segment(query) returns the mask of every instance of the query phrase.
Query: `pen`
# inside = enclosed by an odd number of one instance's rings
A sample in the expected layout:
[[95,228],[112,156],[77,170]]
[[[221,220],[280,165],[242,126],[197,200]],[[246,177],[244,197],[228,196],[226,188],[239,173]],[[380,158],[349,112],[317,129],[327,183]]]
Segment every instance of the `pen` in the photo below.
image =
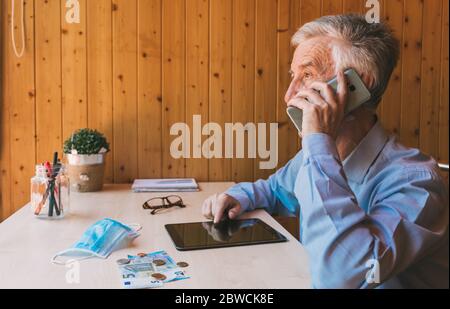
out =
[[[50,190],[49,213],[48,212],[49,217],[53,217],[53,212],[55,205],[55,197],[54,193],[55,186],[56,168],[58,161],[58,152],[54,152],[53,163],[53,170],[50,169],[50,173],[51,177],[49,185],[50,186]],[[59,209],[55,209],[57,214],[58,216],[59,210]]]
[[57,202],[55,194],[58,194],[58,190],[56,182],[56,178],[60,170],[60,166],[58,162],[58,152],[56,152],[54,153],[53,164],[53,173],[52,177],[53,183],[53,206],[57,216],[60,216],[61,212],[60,213],[60,208]]

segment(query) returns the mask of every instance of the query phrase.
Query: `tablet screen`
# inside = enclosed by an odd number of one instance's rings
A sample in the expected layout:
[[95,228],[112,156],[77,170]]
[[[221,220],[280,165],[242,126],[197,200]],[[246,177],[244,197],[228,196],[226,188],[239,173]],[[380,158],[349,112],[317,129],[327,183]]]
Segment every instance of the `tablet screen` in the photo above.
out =
[[176,224],[167,224],[166,228],[175,245],[178,250],[191,250],[238,246],[282,242],[287,241],[287,238],[259,219],[246,219],[244,220],[225,220],[218,224],[211,222],[203,222]]

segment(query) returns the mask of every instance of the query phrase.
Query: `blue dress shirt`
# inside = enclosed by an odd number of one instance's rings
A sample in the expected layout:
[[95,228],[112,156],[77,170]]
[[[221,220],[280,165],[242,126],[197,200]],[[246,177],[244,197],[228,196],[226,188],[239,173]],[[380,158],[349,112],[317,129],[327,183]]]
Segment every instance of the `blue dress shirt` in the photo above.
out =
[[404,147],[397,142],[395,136],[388,136],[378,121],[367,135],[345,161],[341,163],[334,140],[326,134],[310,134],[302,140],[303,149],[287,164],[266,180],[259,180],[253,183],[239,183],[225,192],[240,202],[243,212],[263,207],[270,213],[300,215],[300,241],[308,252],[313,288],[449,288],[449,247],[448,230],[449,216],[448,187],[440,176],[436,162],[417,150]]

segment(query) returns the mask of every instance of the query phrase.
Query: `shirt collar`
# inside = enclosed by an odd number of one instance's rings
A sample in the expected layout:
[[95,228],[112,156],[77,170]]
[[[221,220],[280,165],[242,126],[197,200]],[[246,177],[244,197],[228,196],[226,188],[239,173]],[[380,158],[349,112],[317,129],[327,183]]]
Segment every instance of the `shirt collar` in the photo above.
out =
[[388,136],[381,124],[378,119],[373,127],[351,154],[343,161],[343,168],[348,179],[358,183],[362,183],[363,179],[388,140]]

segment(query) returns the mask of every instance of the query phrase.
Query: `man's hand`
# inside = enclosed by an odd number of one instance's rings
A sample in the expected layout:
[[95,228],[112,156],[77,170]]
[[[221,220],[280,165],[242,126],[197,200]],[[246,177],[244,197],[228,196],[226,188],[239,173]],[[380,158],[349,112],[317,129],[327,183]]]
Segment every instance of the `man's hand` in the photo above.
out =
[[301,89],[293,99],[289,101],[288,105],[296,107],[303,111],[303,115],[302,136],[304,137],[313,133],[324,133],[336,138],[339,128],[344,117],[345,108],[347,97],[347,82],[344,72],[340,71],[337,76],[338,82],[337,94],[327,83],[321,82],[312,82],[309,87],[305,89]]
[[239,214],[241,210],[241,205],[237,200],[230,196],[224,193],[211,196],[204,201],[202,208],[202,213],[206,218],[210,219],[214,219],[214,223],[217,224],[224,218],[228,215],[228,219],[235,219]]

